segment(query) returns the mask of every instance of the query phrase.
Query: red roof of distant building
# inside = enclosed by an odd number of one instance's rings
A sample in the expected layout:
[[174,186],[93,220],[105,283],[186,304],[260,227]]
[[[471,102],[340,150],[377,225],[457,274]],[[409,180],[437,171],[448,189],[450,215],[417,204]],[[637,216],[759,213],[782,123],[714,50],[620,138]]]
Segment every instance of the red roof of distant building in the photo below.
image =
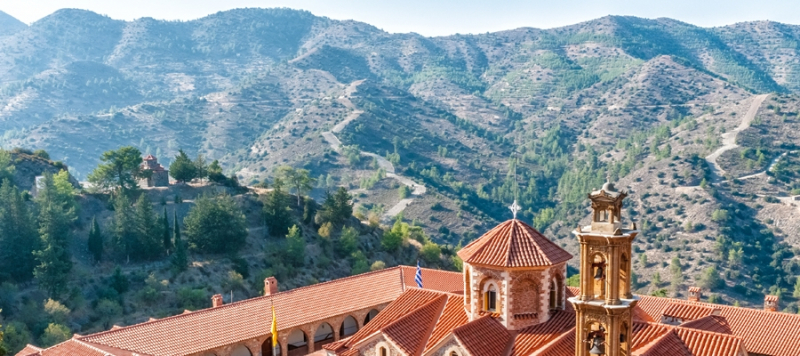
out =
[[514,219],[500,224],[460,250],[458,254],[465,263],[499,267],[528,267],[551,266],[571,259],[572,255],[554,243],[530,226],[518,220]]
[[145,161],[153,161],[157,159],[153,156],[154,155],[149,154],[147,156],[142,159]]

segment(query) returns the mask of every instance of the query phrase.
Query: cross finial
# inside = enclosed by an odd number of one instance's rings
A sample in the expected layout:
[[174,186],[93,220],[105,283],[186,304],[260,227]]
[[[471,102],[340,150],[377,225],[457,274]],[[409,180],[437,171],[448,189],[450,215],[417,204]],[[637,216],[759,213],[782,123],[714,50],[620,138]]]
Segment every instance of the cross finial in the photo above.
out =
[[515,199],[513,202],[513,203],[509,208],[512,212],[513,216],[513,220],[514,218],[516,221],[517,216],[517,214],[522,208],[520,207]]

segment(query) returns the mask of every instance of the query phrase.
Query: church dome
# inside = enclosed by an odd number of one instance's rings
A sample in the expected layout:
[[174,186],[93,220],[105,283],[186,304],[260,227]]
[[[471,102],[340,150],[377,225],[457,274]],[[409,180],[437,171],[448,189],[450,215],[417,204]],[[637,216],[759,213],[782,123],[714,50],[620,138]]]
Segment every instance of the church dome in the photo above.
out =
[[522,267],[543,267],[550,266],[570,260],[573,256],[537,231],[532,227],[519,220],[513,219],[500,224],[460,250],[457,255],[465,262],[471,264],[505,268]]

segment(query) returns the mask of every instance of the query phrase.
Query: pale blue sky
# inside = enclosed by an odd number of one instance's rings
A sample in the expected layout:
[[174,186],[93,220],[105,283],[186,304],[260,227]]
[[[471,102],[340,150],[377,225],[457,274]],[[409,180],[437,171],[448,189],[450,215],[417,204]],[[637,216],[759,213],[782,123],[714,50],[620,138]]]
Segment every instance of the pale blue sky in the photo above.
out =
[[61,8],[78,8],[91,10],[118,19],[130,20],[142,17],[188,20],[198,18],[222,10],[243,7],[285,7],[308,10],[316,15],[339,19],[352,19],[369,23],[389,32],[414,32],[431,36],[459,33],[481,33],[522,27],[553,28],[609,15],[631,15],[650,18],[667,17],[706,27],[725,25],[744,21],[769,20],[800,25],[800,0],[683,0],[661,1],[639,0],[497,0],[490,1],[422,0],[225,0],[0,0],[0,9],[27,23],[33,22]]

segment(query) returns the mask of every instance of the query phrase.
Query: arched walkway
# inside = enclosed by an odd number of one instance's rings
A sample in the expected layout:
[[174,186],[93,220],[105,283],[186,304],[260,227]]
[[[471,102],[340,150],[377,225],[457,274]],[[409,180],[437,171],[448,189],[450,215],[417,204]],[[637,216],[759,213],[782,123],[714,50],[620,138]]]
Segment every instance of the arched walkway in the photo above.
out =
[[340,327],[339,336],[341,338],[347,337],[353,334],[358,331],[358,324],[356,320],[351,316],[347,316],[342,323]]
[[252,356],[252,355],[250,351],[247,347],[243,345],[240,345],[234,349],[231,353],[230,355],[233,356]]
[[303,331],[299,329],[294,329],[290,334],[287,341],[288,347],[288,356],[305,355],[308,353],[308,339],[306,335]]
[[272,339],[271,337],[267,339],[266,339],[262,345],[261,348],[261,352],[262,356],[279,356],[281,352],[281,347],[280,343],[278,343],[277,352],[277,354],[273,353],[272,343]]
[[320,350],[322,346],[326,344],[334,341],[334,334],[333,329],[330,324],[326,323],[322,323],[317,329],[314,336],[314,350]]
[[370,310],[370,311],[365,318],[364,323],[364,325],[368,325],[366,324],[373,319],[378,313],[378,311],[374,309],[372,310]]

